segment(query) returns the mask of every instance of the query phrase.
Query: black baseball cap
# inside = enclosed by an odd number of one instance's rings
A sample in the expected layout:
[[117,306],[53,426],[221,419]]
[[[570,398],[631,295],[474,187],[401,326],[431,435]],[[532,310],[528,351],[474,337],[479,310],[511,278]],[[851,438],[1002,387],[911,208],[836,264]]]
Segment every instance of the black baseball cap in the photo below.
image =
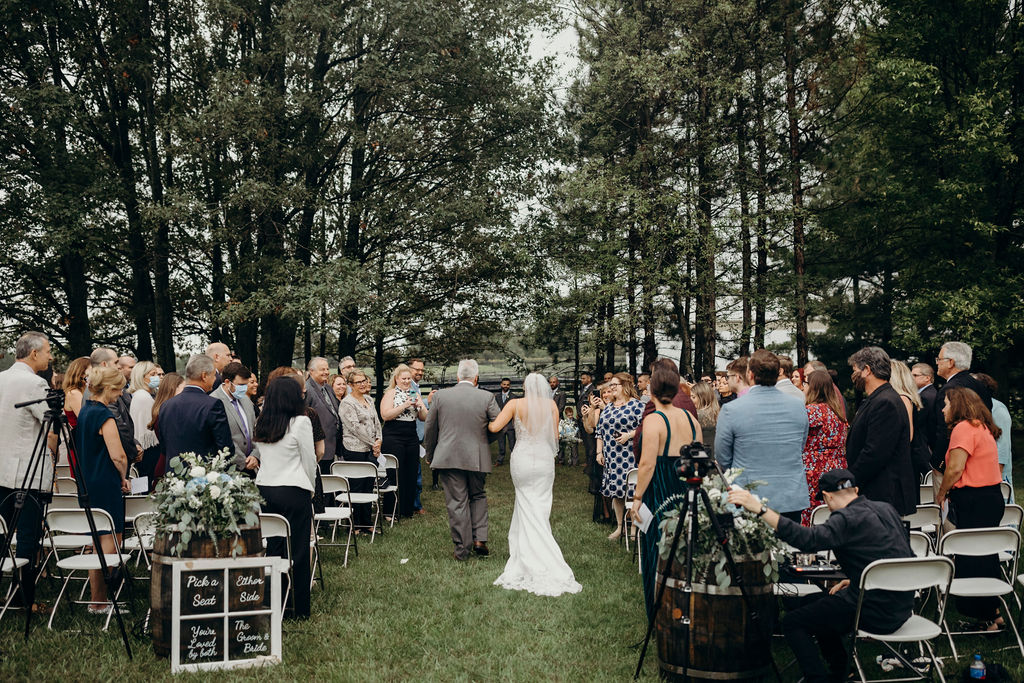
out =
[[835,469],[822,474],[819,480],[819,488],[816,498],[818,500],[823,500],[823,492],[835,492],[844,489],[852,488],[856,486],[856,481],[854,475],[847,469]]

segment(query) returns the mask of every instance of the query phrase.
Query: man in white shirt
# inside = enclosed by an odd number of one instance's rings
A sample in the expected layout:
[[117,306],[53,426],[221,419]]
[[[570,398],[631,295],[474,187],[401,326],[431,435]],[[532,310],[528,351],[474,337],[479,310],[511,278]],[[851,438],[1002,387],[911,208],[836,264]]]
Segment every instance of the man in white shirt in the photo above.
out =
[[794,366],[793,362],[788,356],[776,354],[779,360],[779,378],[775,385],[775,387],[785,394],[793,396],[800,399],[801,401],[805,400],[805,396],[802,390],[796,387],[792,382],[790,378],[792,374]]
[[[8,369],[0,373],[0,513],[10,529],[15,510],[15,493],[23,487],[27,488],[28,494],[17,524],[17,557],[30,561],[21,571],[20,578],[28,604],[33,603],[35,582],[35,561],[40,547],[43,506],[41,493],[50,491],[53,482],[54,464],[49,452],[35,454],[36,441],[44,420],[47,404],[42,402],[20,408],[13,407],[17,403],[46,399],[48,383],[36,374],[50,366],[52,358],[48,336],[38,332],[26,332],[16,341],[15,352],[16,362]],[[51,431],[47,436],[47,446],[51,452],[57,445],[56,435]],[[33,462],[37,455],[42,457],[42,462]]]

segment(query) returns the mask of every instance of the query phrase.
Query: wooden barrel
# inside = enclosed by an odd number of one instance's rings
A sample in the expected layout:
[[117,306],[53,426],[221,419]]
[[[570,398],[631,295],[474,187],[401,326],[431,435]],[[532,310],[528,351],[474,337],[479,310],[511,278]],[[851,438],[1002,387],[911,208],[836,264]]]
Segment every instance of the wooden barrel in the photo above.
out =
[[236,556],[259,556],[263,554],[262,536],[258,526],[242,527],[238,536],[220,539],[215,543],[207,536],[194,535],[182,552],[182,557],[173,556],[171,550],[179,541],[180,533],[159,534],[155,537],[152,556],[151,591],[151,608],[150,621],[154,651],[160,657],[169,657],[171,640],[172,590],[173,563],[196,558],[229,558],[237,541],[242,551]]
[[[749,610],[735,581],[727,588],[695,582],[689,595],[691,622],[688,653],[684,648],[684,627],[680,619],[687,614],[687,595],[684,591],[684,572],[681,563],[674,561],[661,603],[658,607],[655,628],[661,677],[668,680],[676,680],[684,677],[723,680],[756,680],[771,675],[771,637],[776,616],[776,605],[772,584],[766,580],[762,562],[758,560],[736,562],[749,598]],[[666,563],[661,560],[656,582],[661,583]],[[756,611],[757,617],[752,619],[751,611]]]

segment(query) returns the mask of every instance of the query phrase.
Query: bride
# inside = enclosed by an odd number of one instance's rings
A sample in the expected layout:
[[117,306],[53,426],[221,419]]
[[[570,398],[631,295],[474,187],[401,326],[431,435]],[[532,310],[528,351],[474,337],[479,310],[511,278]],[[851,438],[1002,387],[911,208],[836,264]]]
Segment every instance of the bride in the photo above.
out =
[[575,581],[573,572],[564,560],[561,551],[552,534],[549,520],[552,503],[552,493],[559,416],[557,406],[551,398],[549,385],[541,374],[531,373],[524,382],[524,398],[509,401],[495,420],[488,427],[491,432],[498,432],[514,418],[516,443],[510,458],[510,469],[515,491],[515,505],[509,531],[509,559],[502,574],[493,584],[512,590],[525,590],[538,595],[554,596],[582,591],[582,586]]

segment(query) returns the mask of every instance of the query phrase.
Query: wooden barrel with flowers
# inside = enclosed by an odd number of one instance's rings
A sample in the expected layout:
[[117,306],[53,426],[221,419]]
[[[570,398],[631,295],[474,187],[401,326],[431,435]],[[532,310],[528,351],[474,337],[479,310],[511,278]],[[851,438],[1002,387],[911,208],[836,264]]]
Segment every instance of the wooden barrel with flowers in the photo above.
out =
[[150,622],[154,652],[159,656],[169,656],[171,643],[172,581],[174,563],[197,558],[224,558],[262,555],[264,551],[259,525],[260,496],[253,480],[228,465],[228,454],[223,452],[208,462],[192,454],[185,454],[170,461],[168,472],[160,482],[155,493],[157,532],[154,541],[150,587]]
[[[698,575],[689,594],[684,591],[685,568],[677,561],[673,561],[661,603],[658,607],[655,626],[661,676],[668,680],[680,680],[685,677],[724,680],[756,680],[771,675],[771,637],[776,615],[776,604],[772,584],[765,575],[765,561],[756,559],[737,561],[737,570],[742,578],[749,600],[748,607],[734,581],[727,587],[718,586]],[[682,619],[689,613],[691,626],[688,649],[684,647],[685,642]],[[663,579],[667,562],[664,558],[659,564],[657,579],[659,586]]]

